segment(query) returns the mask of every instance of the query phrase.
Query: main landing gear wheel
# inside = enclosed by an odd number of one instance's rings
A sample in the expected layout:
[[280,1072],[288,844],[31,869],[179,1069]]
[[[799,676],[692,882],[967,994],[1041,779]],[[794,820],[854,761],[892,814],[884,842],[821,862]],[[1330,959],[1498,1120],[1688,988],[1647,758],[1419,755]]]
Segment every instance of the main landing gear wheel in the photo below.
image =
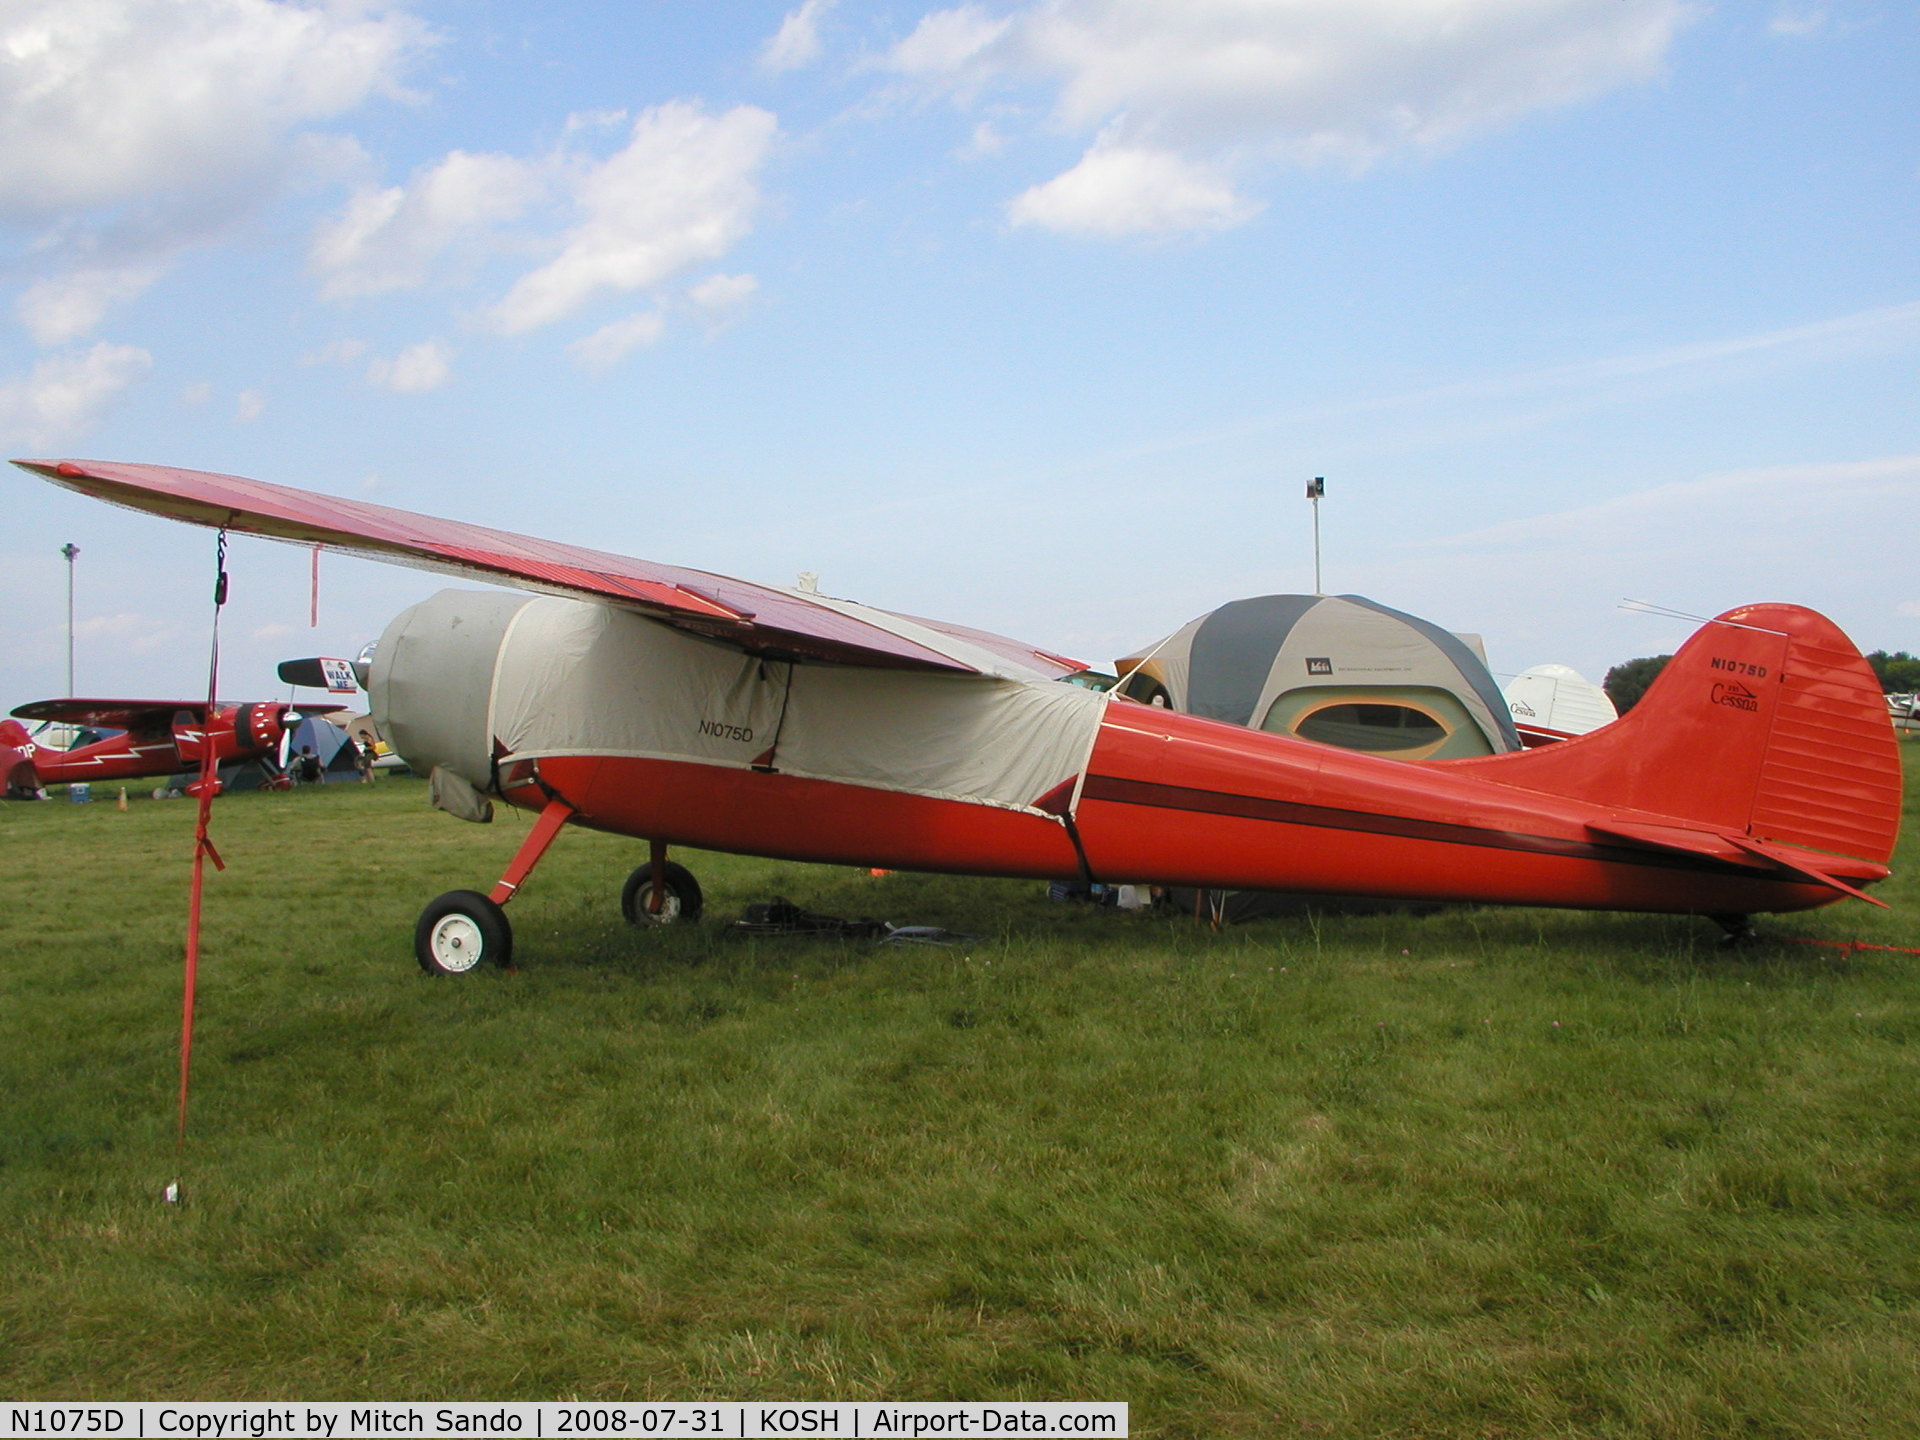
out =
[[461,975],[485,965],[505,968],[511,958],[513,933],[501,907],[484,894],[464,890],[445,893],[424,908],[415,930],[415,955],[422,969],[430,975]]
[[630,874],[622,890],[621,907],[626,920],[633,924],[665,924],[696,920],[702,911],[703,899],[699,885],[691,872],[677,863],[667,862],[663,868],[664,888],[657,905],[651,904],[653,885],[651,864],[641,865]]
[[1759,937],[1750,916],[1745,914],[1717,913],[1709,917],[1722,927],[1724,933],[1719,943],[1723,949],[1741,948],[1753,944]]

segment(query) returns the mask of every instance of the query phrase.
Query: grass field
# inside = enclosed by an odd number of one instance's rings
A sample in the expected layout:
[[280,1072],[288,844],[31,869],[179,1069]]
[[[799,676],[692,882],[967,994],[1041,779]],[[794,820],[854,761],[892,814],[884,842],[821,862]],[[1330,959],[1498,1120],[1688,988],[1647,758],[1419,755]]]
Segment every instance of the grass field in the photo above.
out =
[[[528,822],[469,827],[430,811],[417,781],[223,799],[214,832],[230,868],[209,880],[190,1141],[177,1167],[173,1139],[181,943],[193,808],[184,801],[0,806],[0,1397],[49,1399],[1028,1398],[1128,1400],[1136,1436],[1862,1437],[1920,1435],[1920,956],[1785,944],[1787,936],[1920,946],[1920,853],[1912,802],[1892,914],[1855,903],[1768,923],[1765,943],[1725,953],[1707,921],[1529,910],[1263,923],[1215,934],[1187,919],[1048,905],[1039,887],[682,855],[707,887],[709,920],[668,933],[628,930],[616,894],[645,847],[586,832],[564,836],[512,908],[521,969],[448,980],[421,976],[409,953],[414,916],[434,894],[492,882]],[[953,950],[730,934],[724,920],[776,893],[818,910],[970,930],[984,938]],[[186,1203],[159,1200],[177,1171]]]

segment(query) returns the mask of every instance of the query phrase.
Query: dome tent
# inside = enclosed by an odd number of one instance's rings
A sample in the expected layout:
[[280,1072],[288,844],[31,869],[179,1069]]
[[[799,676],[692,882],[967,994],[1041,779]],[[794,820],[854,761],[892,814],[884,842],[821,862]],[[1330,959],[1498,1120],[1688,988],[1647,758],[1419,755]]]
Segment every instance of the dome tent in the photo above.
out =
[[[310,747],[321,762],[323,780],[346,778],[358,779],[358,750],[347,730],[327,716],[307,714],[287,740],[286,755],[289,770],[303,748]],[[344,718],[343,712],[332,712]]]
[[1463,637],[1360,596],[1273,595],[1232,601],[1190,623],[1159,643],[1118,661],[1117,693],[1200,716],[1403,759],[1442,759],[1512,751],[1521,747],[1507,704],[1479,652],[1478,637]]
[[1558,664],[1540,664],[1526,669],[1508,683],[1504,692],[1513,719],[1526,744],[1535,745],[1587,733],[1617,719],[1617,709],[1605,691],[1570,667]]

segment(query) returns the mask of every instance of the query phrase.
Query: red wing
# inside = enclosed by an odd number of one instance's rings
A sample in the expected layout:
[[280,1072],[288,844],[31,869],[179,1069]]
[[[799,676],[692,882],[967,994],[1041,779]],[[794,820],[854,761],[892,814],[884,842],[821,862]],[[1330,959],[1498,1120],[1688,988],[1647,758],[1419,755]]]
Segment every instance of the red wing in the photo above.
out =
[[[541,592],[613,602],[688,630],[724,639],[756,653],[889,667],[974,672],[980,668],[940,647],[790,593],[724,577],[238,477],[150,465],[84,461],[20,460],[15,463],[67,488],[134,509],[195,523],[309,544]],[[1000,637],[991,637],[993,651],[1049,676],[1067,673],[1054,657]],[[953,639],[981,644],[978,633],[921,621],[921,626]]]
[[99,729],[142,731],[168,728],[177,712],[186,711],[198,720],[204,717],[205,702],[68,698],[35,702],[18,707],[10,713],[20,719],[57,722]]

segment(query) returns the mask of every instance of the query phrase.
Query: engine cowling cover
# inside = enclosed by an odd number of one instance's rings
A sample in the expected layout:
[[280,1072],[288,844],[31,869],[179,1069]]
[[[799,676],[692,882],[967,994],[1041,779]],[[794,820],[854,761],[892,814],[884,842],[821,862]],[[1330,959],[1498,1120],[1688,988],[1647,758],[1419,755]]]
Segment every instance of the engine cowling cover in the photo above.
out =
[[515,615],[533,598],[520,594],[447,589],[405,610],[390,623],[375,647],[368,684],[374,724],[390,745],[417,773],[429,774],[436,768],[448,769],[482,793],[495,793],[489,708],[501,644]]

